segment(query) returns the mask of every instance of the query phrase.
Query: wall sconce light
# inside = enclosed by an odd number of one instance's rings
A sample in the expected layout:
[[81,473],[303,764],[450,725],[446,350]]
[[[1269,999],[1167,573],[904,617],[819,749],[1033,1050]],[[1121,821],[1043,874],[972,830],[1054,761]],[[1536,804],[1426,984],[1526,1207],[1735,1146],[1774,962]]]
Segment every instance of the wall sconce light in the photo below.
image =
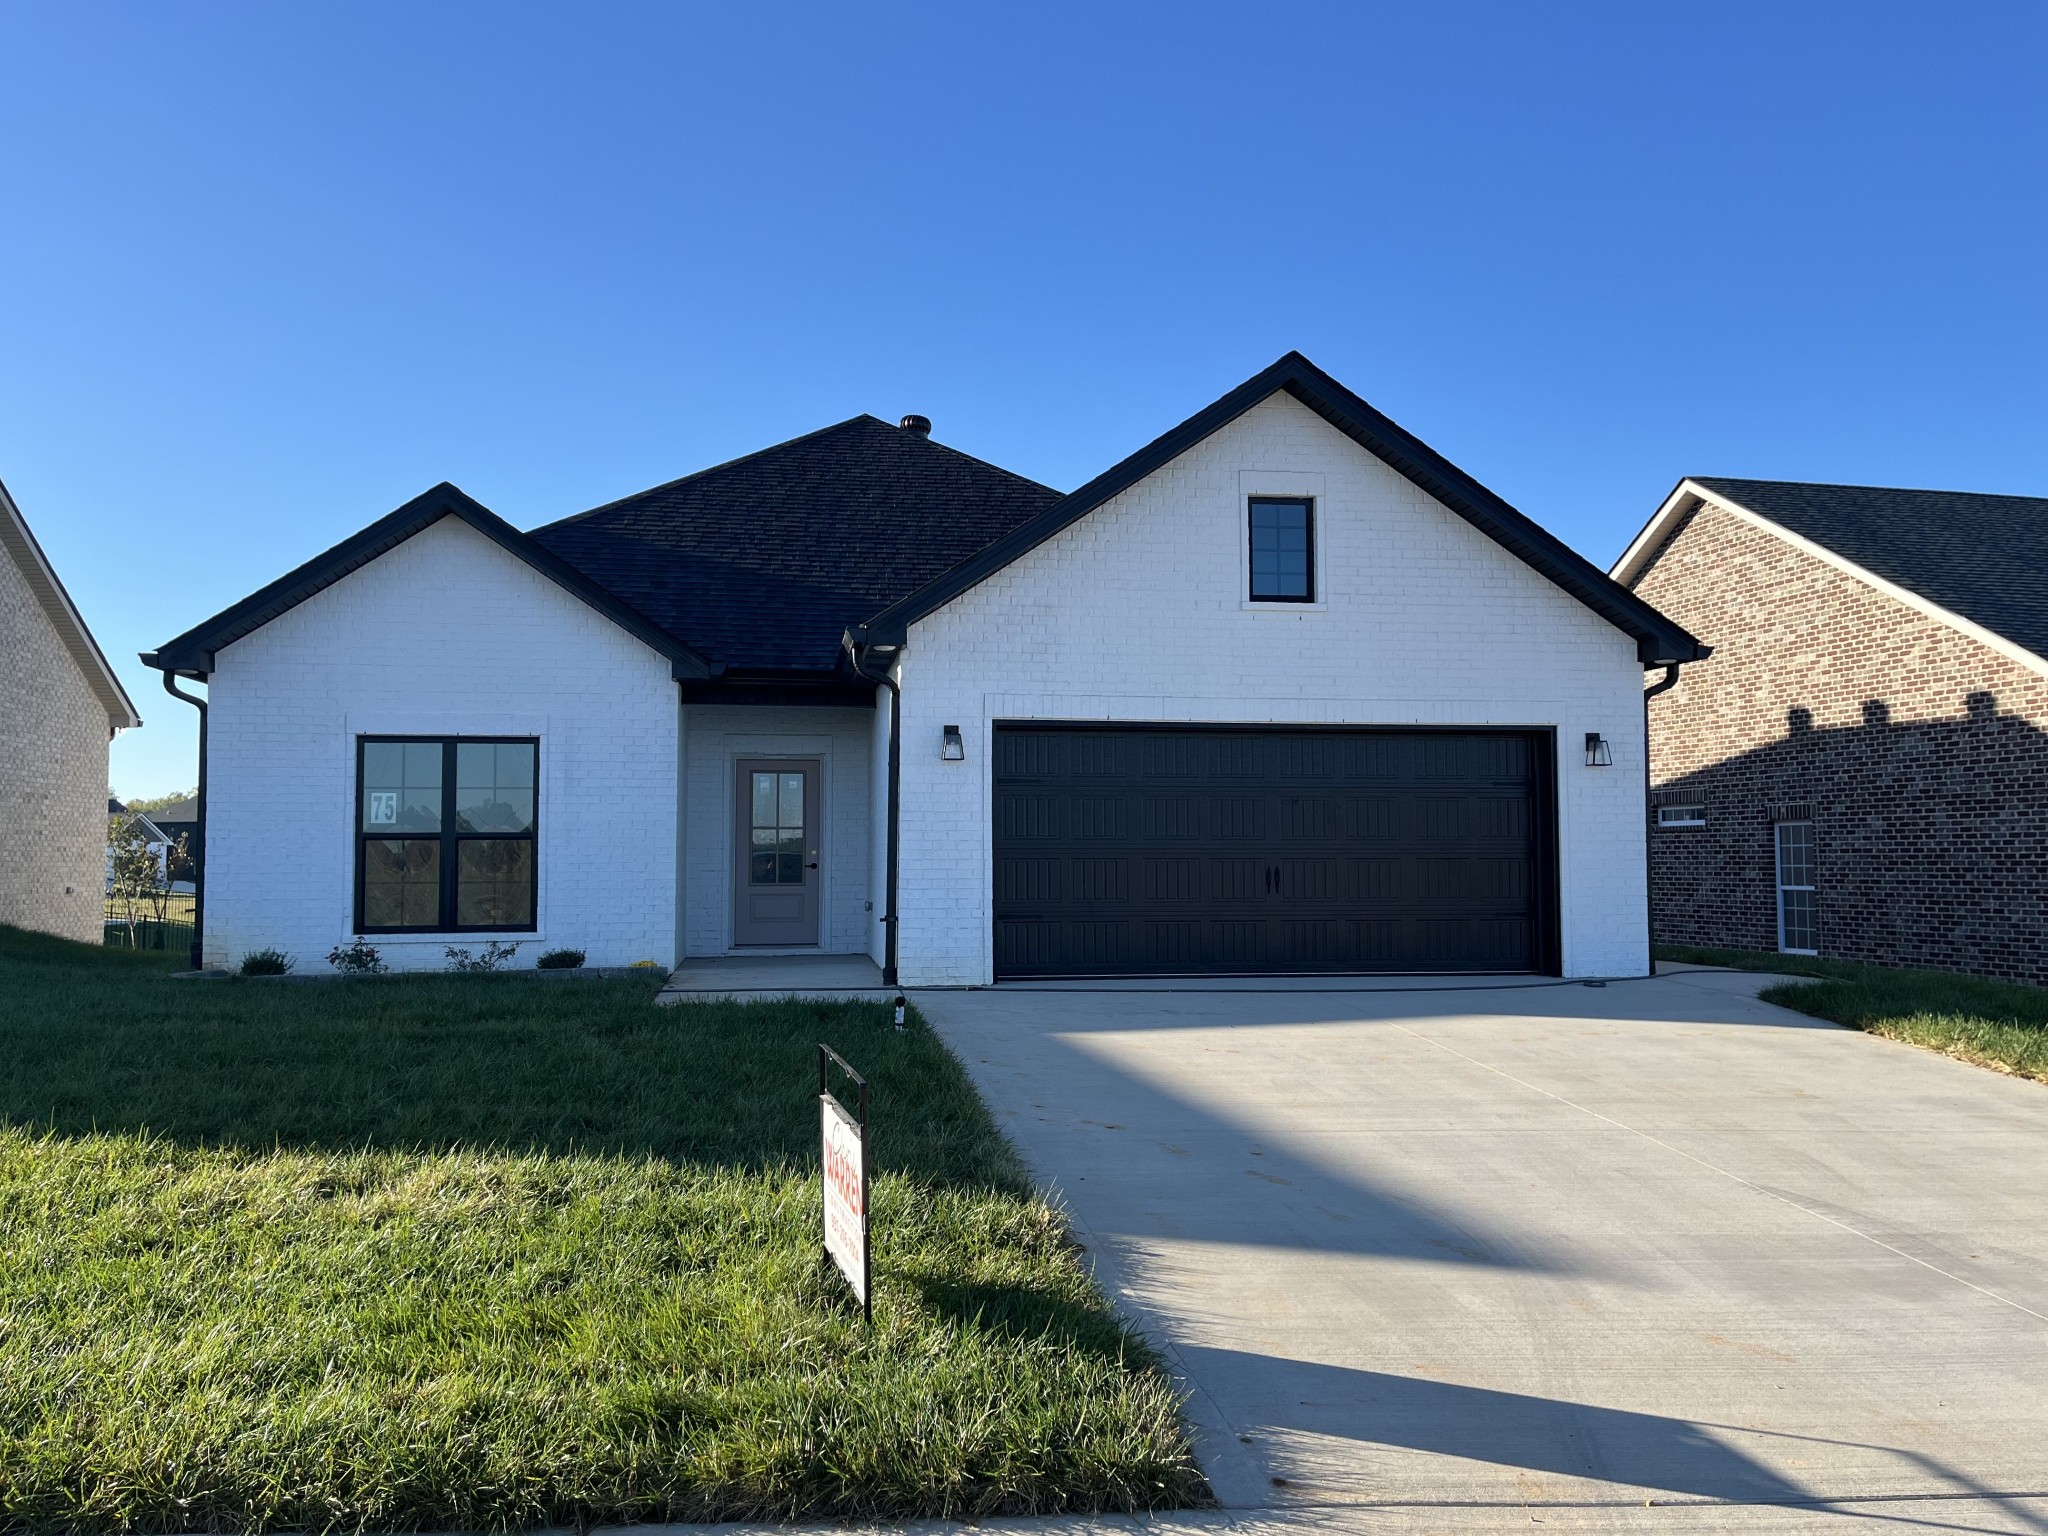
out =
[[964,740],[959,726],[950,724],[943,727],[941,757],[942,761],[955,762],[964,760]]
[[1602,767],[1611,766],[1613,762],[1611,744],[1596,732],[1588,732],[1585,736],[1585,762],[1588,767]]

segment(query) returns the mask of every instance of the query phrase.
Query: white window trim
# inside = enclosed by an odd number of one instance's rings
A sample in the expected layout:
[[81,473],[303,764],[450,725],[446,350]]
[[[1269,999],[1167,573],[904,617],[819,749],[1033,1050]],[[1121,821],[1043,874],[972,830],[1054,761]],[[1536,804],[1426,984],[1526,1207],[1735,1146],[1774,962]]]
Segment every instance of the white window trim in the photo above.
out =
[[[1671,804],[1656,807],[1656,825],[1661,829],[1676,829],[1701,828],[1707,825],[1706,809],[1703,803],[1694,805],[1684,804]],[[1668,813],[1687,812],[1692,814],[1680,817]]]
[[[1776,822],[1772,824],[1774,871],[1774,903],[1776,908],[1778,953],[1818,957],[1818,949],[1793,948],[1787,945],[1785,937],[1785,908],[1784,895],[1787,890],[1803,890],[1813,895],[1815,908],[1814,929],[1817,937],[1818,921],[1817,884],[1797,885],[1788,886],[1784,879],[1780,828],[1790,825],[1803,825],[1812,828],[1812,821],[1798,822]],[[1817,838],[1813,854],[1817,864]]]
[[[1327,475],[1315,472],[1276,470],[1241,470],[1239,474],[1236,534],[1238,553],[1238,597],[1241,612],[1294,615],[1328,612],[1329,520],[1327,513]],[[1312,582],[1316,600],[1308,602],[1251,598],[1250,502],[1253,497],[1307,498],[1312,502],[1311,525]]]

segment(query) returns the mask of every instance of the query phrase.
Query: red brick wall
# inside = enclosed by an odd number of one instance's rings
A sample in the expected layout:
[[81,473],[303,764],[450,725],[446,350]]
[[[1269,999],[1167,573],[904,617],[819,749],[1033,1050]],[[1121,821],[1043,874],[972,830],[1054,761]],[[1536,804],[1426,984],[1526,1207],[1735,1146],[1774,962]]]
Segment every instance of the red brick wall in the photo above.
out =
[[1777,948],[1772,804],[1810,803],[1818,846],[1820,953],[1828,956],[2048,982],[2048,677],[1863,584],[1772,534],[1708,502],[1679,527],[1633,585],[1647,600],[1716,648],[1711,660],[1685,667],[1678,686],[1650,702],[1653,788],[1703,791],[1707,826],[1651,829],[1652,910],[1657,941],[1762,949]]

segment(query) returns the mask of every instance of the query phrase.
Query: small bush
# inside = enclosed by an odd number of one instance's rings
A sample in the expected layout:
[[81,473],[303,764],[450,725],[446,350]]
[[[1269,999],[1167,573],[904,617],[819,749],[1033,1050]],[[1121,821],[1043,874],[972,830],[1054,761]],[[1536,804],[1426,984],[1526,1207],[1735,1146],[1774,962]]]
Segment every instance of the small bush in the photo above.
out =
[[388,970],[377,949],[358,937],[348,947],[337,946],[330,950],[327,960],[336,970],[346,975],[365,975],[382,973]]
[[505,942],[493,941],[477,954],[466,948],[450,946],[443,949],[451,970],[460,973],[483,973],[497,971],[514,958],[520,946],[519,941]]
[[275,976],[290,973],[294,962],[291,956],[273,947],[267,947],[246,953],[240,962],[239,973],[244,976]]
[[536,968],[546,970],[582,968],[587,958],[586,952],[579,949],[559,948],[542,953],[536,961]]

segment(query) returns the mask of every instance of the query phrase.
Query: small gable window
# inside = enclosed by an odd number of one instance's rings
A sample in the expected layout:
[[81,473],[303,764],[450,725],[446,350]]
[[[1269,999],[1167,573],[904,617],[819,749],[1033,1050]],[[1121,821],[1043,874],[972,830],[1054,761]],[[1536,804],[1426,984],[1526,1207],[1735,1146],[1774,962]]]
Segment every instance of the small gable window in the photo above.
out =
[[1314,603],[1314,500],[1308,497],[1253,497],[1248,500],[1250,555],[1250,598],[1254,601]]

